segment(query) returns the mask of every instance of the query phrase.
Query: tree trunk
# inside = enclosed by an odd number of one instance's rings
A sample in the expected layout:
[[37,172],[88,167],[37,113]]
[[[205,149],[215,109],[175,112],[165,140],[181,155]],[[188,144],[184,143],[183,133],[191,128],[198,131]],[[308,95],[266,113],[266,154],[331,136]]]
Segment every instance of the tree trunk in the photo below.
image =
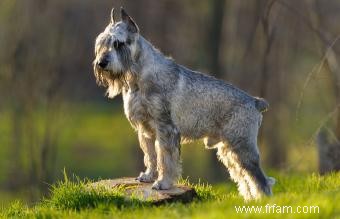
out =
[[224,13],[225,9],[225,5],[226,1],[224,0],[213,0],[211,4],[211,16],[210,29],[208,32],[208,40],[207,44],[208,48],[208,53],[207,57],[209,58],[209,69],[210,71],[215,77],[220,78],[222,77],[221,71],[220,56],[221,41],[223,26]]
[[[270,166],[276,168],[281,168],[286,159],[286,153],[284,148],[282,144],[282,139],[281,135],[279,131],[280,123],[280,116],[279,109],[280,111],[281,89],[281,84],[279,74],[280,71],[275,70],[278,72],[276,76],[271,78],[271,69],[277,68],[279,64],[279,61],[283,61],[278,57],[270,58],[275,55],[278,56],[278,54],[272,54],[275,50],[274,46],[274,42],[276,37],[276,20],[272,19],[271,14],[270,14],[274,4],[275,4],[275,1],[260,1],[257,3],[261,5],[266,8],[262,10],[262,16],[261,20],[264,36],[264,51],[262,57],[260,81],[259,82],[259,93],[260,97],[267,98],[270,102],[270,110],[266,116],[266,120],[272,121],[272,124],[264,123],[264,126],[262,130],[260,130],[260,134],[261,140],[265,135],[265,139],[267,146],[268,144],[266,162]],[[268,87],[271,83],[276,85],[276,92],[268,92]],[[276,129],[273,129],[273,124],[275,124]],[[273,60],[277,60],[276,64]]]
[[[211,3],[210,28],[208,32],[207,42],[208,50],[208,55],[206,56],[209,60],[208,64],[209,72],[217,78],[221,79],[223,74],[226,78],[226,73],[222,74],[221,70],[220,57],[221,39],[222,35],[225,6],[226,0],[213,0]],[[225,169],[223,168],[222,164],[218,161],[215,150],[211,151],[208,151],[209,155],[209,169],[212,171],[209,171],[209,176],[210,180],[215,181],[219,181],[223,178]]]
[[325,174],[334,171],[339,171],[340,169],[340,144],[337,140],[333,143],[332,143],[328,134],[326,130],[324,129],[318,133],[317,140],[319,163],[319,170],[320,174]]

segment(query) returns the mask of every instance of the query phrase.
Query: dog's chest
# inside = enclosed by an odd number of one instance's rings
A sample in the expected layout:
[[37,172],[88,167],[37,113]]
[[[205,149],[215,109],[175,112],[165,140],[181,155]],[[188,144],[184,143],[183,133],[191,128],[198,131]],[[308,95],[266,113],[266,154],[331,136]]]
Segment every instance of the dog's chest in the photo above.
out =
[[142,96],[139,91],[139,90],[132,91],[131,89],[128,90],[123,92],[124,112],[127,118],[133,127],[134,127],[136,130],[138,125],[141,125],[148,121],[149,119],[145,102]]

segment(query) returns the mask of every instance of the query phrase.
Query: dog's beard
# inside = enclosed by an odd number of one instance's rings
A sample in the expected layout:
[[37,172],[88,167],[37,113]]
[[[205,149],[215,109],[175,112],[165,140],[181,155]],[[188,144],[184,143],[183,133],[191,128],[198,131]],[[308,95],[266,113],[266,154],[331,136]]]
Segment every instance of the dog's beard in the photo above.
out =
[[134,75],[130,69],[131,66],[133,62],[131,57],[131,53],[130,49],[126,46],[124,45],[119,49],[118,54],[119,59],[121,63],[122,69],[121,71],[115,72],[107,70],[104,70],[100,68],[95,64],[94,65],[94,72],[96,79],[97,84],[100,86],[107,87],[107,91],[106,94],[109,98],[113,98],[121,93],[124,85],[128,86],[127,81],[131,79]]
[[110,98],[113,98],[121,93],[122,91],[123,86],[125,82],[124,73],[122,72],[118,72],[114,73],[106,70],[103,70],[94,65],[94,74],[96,78],[96,81],[99,86],[107,87],[106,95]]

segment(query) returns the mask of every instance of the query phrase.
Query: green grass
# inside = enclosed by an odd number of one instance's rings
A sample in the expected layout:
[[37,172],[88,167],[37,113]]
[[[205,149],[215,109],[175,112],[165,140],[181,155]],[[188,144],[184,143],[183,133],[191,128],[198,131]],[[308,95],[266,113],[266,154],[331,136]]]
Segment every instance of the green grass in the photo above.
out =
[[[67,179],[52,186],[50,196],[33,206],[29,207],[19,202],[14,202],[8,207],[2,209],[0,216],[4,218],[18,217],[33,218],[158,218],[240,218],[340,218],[340,173],[335,173],[325,176],[320,176],[315,174],[309,175],[292,175],[288,176],[280,175],[275,176],[278,181],[274,189],[275,196],[256,201],[245,203],[237,193],[235,185],[230,183],[221,185],[212,186],[200,184],[193,184],[199,196],[191,204],[173,203],[156,207],[147,202],[142,202],[138,198],[126,199],[122,196],[122,188],[118,188],[114,190],[109,190],[101,188],[92,189],[87,186],[88,181],[84,180],[79,180],[71,181]],[[278,213],[278,207],[291,206],[294,211],[299,206],[318,206],[320,213]],[[276,208],[272,207],[271,213],[237,213],[234,206],[262,206],[263,210],[268,206],[274,206],[275,203]],[[187,180],[180,183],[188,184]]]

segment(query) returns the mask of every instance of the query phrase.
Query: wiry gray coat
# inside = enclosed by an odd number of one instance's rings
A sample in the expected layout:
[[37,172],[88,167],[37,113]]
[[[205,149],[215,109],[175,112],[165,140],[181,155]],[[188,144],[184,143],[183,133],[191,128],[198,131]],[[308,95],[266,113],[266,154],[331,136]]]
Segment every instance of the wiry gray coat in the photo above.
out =
[[259,198],[263,194],[270,195],[274,180],[264,175],[259,164],[259,153],[257,147],[257,137],[262,118],[261,112],[267,110],[268,105],[265,100],[251,96],[239,89],[218,79],[193,71],[175,63],[172,59],[166,57],[156,49],[139,34],[139,29],[129,15],[122,9],[120,22],[115,22],[112,10],[110,25],[96,38],[94,67],[97,83],[108,88],[108,96],[112,98],[122,92],[125,113],[132,126],[138,131],[140,145],[145,155],[144,158],[146,170],[136,179],[147,182],[155,181],[153,185],[153,189],[169,189],[181,175],[180,156],[180,144],[192,140],[203,139],[207,148],[217,148],[217,155],[228,169],[231,177],[237,184],[241,194],[246,200]]

